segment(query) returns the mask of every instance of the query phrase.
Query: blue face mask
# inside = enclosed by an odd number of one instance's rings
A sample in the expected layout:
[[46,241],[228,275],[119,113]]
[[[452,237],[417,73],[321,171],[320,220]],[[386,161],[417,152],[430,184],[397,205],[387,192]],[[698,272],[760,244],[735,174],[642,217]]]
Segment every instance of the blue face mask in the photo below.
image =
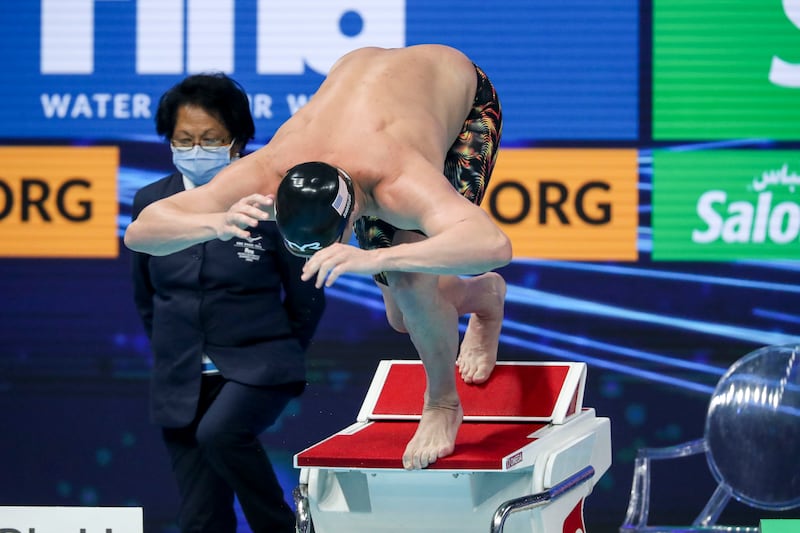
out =
[[199,145],[195,145],[189,150],[179,150],[171,146],[173,154],[173,162],[176,168],[193,183],[198,186],[208,183],[217,173],[231,162],[230,151],[232,144],[231,145],[211,148],[203,148]]

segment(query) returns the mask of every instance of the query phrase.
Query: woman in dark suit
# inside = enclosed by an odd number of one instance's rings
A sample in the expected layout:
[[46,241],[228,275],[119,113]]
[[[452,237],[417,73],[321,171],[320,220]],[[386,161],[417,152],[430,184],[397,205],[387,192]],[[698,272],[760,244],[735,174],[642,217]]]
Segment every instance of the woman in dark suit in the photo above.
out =
[[[162,257],[133,252],[133,277],[136,305],[151,342],[155,362],[152,377],[152,419],[162,430],[180,492],[179,526],[182,533],[236,533],[234,494],[238,499],[253,533],[294,533],[296,523],[258,436],[275,422],[290,400],[302,392],[306,383],[304,354],[324,310],[324,294],[311,283],[300,281],[303,260],[288,253],[273,222],[260,222],[247,239],[211,240]],[[162,198],[205,184],[240,154],[255,132],[246,92],[234,81],[223,74],[191,75],[167,91],[160,100],[156,116],[156,131],[169,141],[177,171],[143,188],[135,196],[132,215],[134,220],[145,206]]]

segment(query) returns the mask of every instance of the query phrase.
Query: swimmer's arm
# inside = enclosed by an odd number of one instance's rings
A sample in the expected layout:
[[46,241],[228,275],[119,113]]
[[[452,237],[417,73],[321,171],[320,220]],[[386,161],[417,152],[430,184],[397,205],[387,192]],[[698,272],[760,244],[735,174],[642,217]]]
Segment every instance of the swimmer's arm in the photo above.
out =
[[[511,259],[511,248],[510,241],[481,209],[465,201],[456,213],[449,209],[446,216],[432,215],[421,228],[430,236],[418,241],[395,244],[390,247],[364,250],[343,243],[335,243],[315,253],[304,265],[301,279],[307,281],[315,278],[315,287],[330,286],[343,274],[349,272],[369,275],[387,271],[461,275],[468,275],[486,272],[507,264]],[[398,216],[393,222],[402,222]]]
[[196,244],[216,239],[228,240],[234,237],[246,238],[250,233],[242,228],[255,226],[259,220],[268,218],[266,213],[257,213],[257,200],[246,197],[226,211],[212,203],[207,203],[207,195],[199,188],[190,191],[186,191],[150,204],[141,213],[127,228],[124,238],[125,245],[132,250],[156,256],[167,255],[184,249]]
[[[243,173],[242,170],[253,170],[251,165],[238,166],[245,158],[223,170],[207,185],[173,195],[148,205],[128,227],[124,237],[125,245],[132,250],[157,256],[170,254],[200,243],[215,239],[228,240],[234,237],[246,238],[250,235],[246,228],[256,226],[260,220],[267,220],[273,212],[273,197],[251,193],[260,189],[256,172]],[[240,168],[236,173],[233,168]]]
[[468,201],[436,172],[422,168],[409,177],[386,183],[386,187],[375,191],[385,212],[397,217],[394,226],[419,229],[428,237],[418,241],[375,250],[378,255],[374,259],[383,267],[381,271],[397,271],[463,275],[486,272],[505,265],[512,259],[511,241],[492,220],[484,210]]
[[405,179],[385,182],[372,190],[372,197],[379,208],[362,214],[376,216],[399,228],[419,229],[427,236],[418,240],[414,238],[388,247],[364,250],[342,243],[335,243],[315,253],[305,264],[301,278],[306,281],[314,279],[316,287],[331,286],[342,274],[349,273],[370,275],[382,272],[412,272],[445,275],[467,275],[483,273],[505,265],[512,260],[512,252],[510,240],[481,208],[470,203],[437,174],[430,173],[425,177],[424,170],[414,175],[421,175],[422,179]]
[[465,202],[465,205],[453,208],[441,206],[423,219],[422,228],[428,237],[419,241],[375,250],[380,255],[378,262],[383,266],[382,271],[398,271],[442,274],[465,275],[483,273],[508,264],[512,258],[512,247],[509,239],[481,208]]

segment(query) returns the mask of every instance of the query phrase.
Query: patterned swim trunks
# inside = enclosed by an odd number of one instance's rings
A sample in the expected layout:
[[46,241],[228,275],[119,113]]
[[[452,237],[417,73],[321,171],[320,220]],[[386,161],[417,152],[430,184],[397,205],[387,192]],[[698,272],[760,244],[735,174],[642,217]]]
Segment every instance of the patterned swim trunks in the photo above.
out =
[[[477,89],[472,108],[456,140],[447,152],[443,172],[445,176],[459,193],[472,203],[477,205],[481,203],[494,166],[502,128],[502,114],[500,105],[495,89],[483,71],[476,64]],[[365,250],[390,247],[397,228],[375,217],[360,217],[353,226],[360,247]],[[373,277],[380,283],[388,285],[385,273],[379,273]]]

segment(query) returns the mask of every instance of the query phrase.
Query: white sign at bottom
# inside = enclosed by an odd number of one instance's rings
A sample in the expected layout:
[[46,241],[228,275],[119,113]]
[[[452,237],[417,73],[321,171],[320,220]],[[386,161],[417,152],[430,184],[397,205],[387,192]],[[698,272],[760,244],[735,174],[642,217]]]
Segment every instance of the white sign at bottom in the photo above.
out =
[[35,506],[0,506],[0,533],[143,533],[143,509],[139,507],[57,507]]

